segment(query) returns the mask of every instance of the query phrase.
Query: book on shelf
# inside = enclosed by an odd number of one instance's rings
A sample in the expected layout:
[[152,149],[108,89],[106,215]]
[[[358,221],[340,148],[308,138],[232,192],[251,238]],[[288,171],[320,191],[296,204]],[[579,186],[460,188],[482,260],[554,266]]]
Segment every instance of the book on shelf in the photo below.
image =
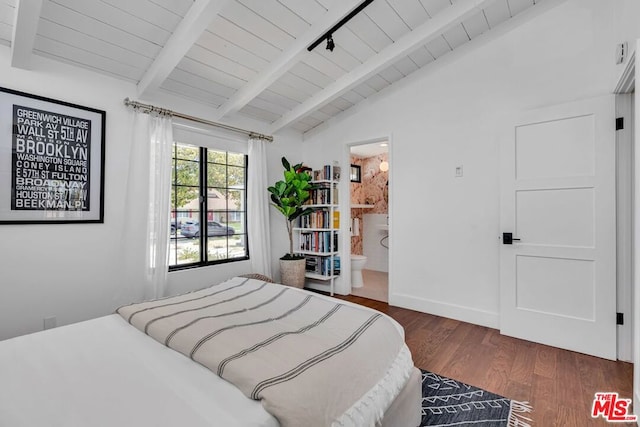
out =
[[316,184],[316,188],[309,191],[310,197],[306,204],[318,205],[321,204],[339,204],[338,189],[334,186],[333,191],[330,184],[325,182]]
[[326,210],[319,210],[301,217],[297,221],[297,228],[308,229],[327,229],[331,228],[331,218],[333,223],[333,229],[338,230],[340,225],[340,215],[339,211],[333,211],[333,214]]
[[322,169],[312,171],[312,177],[314,181],[330,181],[332,180],[336,182],[340,180],[341,171],[341,167],[339,166],[324,165]]
[[302,231],[299,236],[299,250],[304,251],[323,253],[330,253],[338,250],[338,234],[333,231]]
[[[307,272],[324,276],[329,276],[332,274],[331,267],[331,263],[332,257],[312,256],[305,256],[306,260],[305,267]],[[340,260],[338,256],[333,257],[333,275],[340,275]]]
[[329,217],[330,219],[330,212],[323,210],[319,210],[298,218],[298,228],[330,228]]

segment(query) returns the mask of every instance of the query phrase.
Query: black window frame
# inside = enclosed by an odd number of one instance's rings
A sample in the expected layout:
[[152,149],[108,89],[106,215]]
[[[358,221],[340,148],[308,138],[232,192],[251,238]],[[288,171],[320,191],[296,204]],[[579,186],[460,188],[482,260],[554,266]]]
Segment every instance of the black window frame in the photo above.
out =
[[[169,260],[169,272],[184,270],[241,261],[250,260],[250,254],[248,234],[247,201],[248,186],[247,177],[248,163],[249,159],[247,154],[231,151],[223,148],[207,147],[185,141],[173,141],[172,167],[175,179],[172,179],[171,188],[178,186],[176,181],[177,177],[177,163],[176,158],[178,145],[188,145],[198,149],[198,160],[190,160],[198,163],[199,169],[198,202],[199,242],[200,261],[180,264],[170,264],[177,261],[177,243],[179,239],[187,239],[179,236],[177,226],[179,218],[177,214],[180,210],[177,206],[177,191],[173,192],[175,197],[171,200],[170,215],[170,222],[176,221],[176,235],[169,234],[169,245],[176,245],[176,258]],[[241,211],[229,210],[228,197],[225,210],[216,209],[215,212],[224,212],[228,220],[230,213],[237,212],[242,213],[243,223],[245,255],[238,257],[210,260],[207,245],[208,234],[207,230],[209,209],[208,202],[208,188],[223,188],[227,191],[238,190],[228,186],[229,166],[244,168],[244,185],[241,191],[245,194],[241,205],[245,208]],[[208,187],[208,163],[216,164],[220,163],[209,161],[208,156],[209,151],[225,152],[226,182],[225,187]],[[229,164],[229,153],[236,155],[242,155],[244,160],[244,166]],[[227,239],[227,252],[229,248],[229,243]]]

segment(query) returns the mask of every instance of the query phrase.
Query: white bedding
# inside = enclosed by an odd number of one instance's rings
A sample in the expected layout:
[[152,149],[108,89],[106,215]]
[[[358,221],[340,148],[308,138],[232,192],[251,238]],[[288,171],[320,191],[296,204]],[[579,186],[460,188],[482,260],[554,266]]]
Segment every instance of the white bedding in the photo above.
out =
[[123,306],[116,311],[130,324],[159,342],[201,364],[236,386],[249,398],[260,400],[265,410],[277,418],[282,427],[372,426],[381,424],[385,412],[406,385],[414,369],[410,352],[396,324],[380,313],[357,306],[347,305],[336,299],[319,298],[316,294],[278,284],[240,277],[234,277],[210,287],[187,294]]
[[[237,388],[181,354],[160,344],[130,325],[117,314],[19,337],[0,342],[0,427],[261,427],[279,427],[278,421],[263,408],[260,402],[248,399]],[[383,314],[393,323],[404,338],[403,328],[393,319]],[[344,300],[347,305],[357,306]],[[321,298],[330,298],[315,294]]]
[[205,368],[155,341],[129,325],[118,314],[109,316],[0,342],[0,427],[175,427],[179,426],[200,427],[263,427],[279,426],[277,420],[265,411],[259,402],[247,399],[240,391]]

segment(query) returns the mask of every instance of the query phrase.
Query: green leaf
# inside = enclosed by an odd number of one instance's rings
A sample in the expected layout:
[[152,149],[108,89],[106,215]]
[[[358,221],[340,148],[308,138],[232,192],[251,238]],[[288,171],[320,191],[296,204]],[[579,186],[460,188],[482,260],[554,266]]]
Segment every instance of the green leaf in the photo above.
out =
[[294,220],[296,219],[302,214],[303,210],[299,208],[297,208],[289,218],[291,219],[289,220]]
[[[307,171],[312,170],[301,163],[293,165],[283,156],[281,159],[284,170],[283,175],[284,180],[277,181],[274,185],[268,187],[267,190],[271,194],[270,198],[274,207],[281,213],[289,223],[301,216],[309,214],[317,209],[304,205],[310,198],[309,190],[315,188],[313,184],[309,184],[313,177]],[[292,246],[291,236],[289,236],[290,240],[290,246]]]
[[304,209],[300,216],[306,216],[312,213],[317,210],[319,209],[317,208],[310,207],[305,209]]

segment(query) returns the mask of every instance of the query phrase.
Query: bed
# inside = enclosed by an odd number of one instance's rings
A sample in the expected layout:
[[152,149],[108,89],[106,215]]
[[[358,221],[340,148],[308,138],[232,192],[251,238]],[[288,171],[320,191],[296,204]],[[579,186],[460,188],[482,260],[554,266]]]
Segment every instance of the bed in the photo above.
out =
[[385,315],[370,309],[298,289],[248,278],[236,277],[211,287],[180,296],[121,307],[115,314],[0,342],[0,427],[187,426],[191,427],[218,426],[230,427],[355,426],[416,427],[420,422],[421,376],[408,355],[401,326]]

